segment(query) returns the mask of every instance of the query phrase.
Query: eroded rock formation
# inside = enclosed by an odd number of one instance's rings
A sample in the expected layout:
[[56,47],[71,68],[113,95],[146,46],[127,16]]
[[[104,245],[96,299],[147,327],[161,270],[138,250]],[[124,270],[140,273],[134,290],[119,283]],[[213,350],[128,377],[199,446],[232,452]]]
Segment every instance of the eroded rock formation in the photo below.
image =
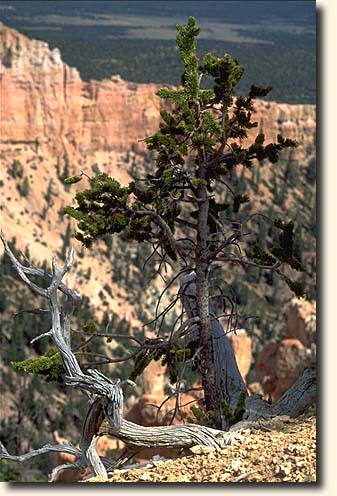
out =
[[250,369],[252,362],[252,340],[244,329],[237,329],[235,333],[234,332],[227,334],[233,348],[236,358],[239,370],[244,380],[246,380],[247,375]]
[[285,338],[294,338],[299,340],[305,348],[310,348],[316,341],[316,302],[311,302],[294,298],[289,305],[287,327],[285,334]]
[[273,401],[277,400],[288,389],[294,384],[305,368],[315,361],[316,353],[315,342],[316,344],[316,303],[294,298],[291,302],[288,309],[288,321],[284,339],[280,342],[269,342],[262,349],[258,357],[255,369],[257,381],[261,383],[263,390],[266,395],[270,395]]
[[155,95],[158,86],[149,84],[137,84],[125,82],[118,76],[114,76],[110,80],[83,82],[76,68],[69,67],[62,61],[60,52],[57,48],[50,50],[47,43],[36,40],[31,40],[17,32],[0,24],[0,31],[1,119],[1,141],[8,143],[37,143],[44,144],[55,153],[82,154],[97,151],[127,151],[134,145],[144,150],[144,145],[139,141],[155,130],[159,122],[160,99]]

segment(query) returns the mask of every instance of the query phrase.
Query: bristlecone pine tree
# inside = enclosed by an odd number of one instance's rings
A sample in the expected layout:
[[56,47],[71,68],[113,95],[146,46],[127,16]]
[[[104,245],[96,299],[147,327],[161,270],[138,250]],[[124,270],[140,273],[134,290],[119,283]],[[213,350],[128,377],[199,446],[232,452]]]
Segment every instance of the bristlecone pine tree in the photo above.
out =
[[[303,413],[316,399],[316,371],[307,369],[299,380],[272,406],[258,397],[246,396],[246,387],[238,369],[232,348],[215,311],[210,305],[210,276],[219,265],[229,267],[228,271],[241,267],[252,266],[279,274],[297,295],[302,294],[302,288],[288,276],[293,271],[303,271],[304,267],[294,255],[293,222],[275,219],[274,227],[279,233],[278,243],[274,245],[268,240],[254,240],[247,244],[247,226],[255,215],[245,218],[240,207],[249,200],[247,195],[236,192],[231,180],[237,167],[250,169],[267,159],[274,164],[284,148],[296,146],[293,141],[278,136],[277,143],[264,144],[264,135],[259,134],[251,146],[243,147],[248,130],[256,126],[252,119],[254,98],[266,95],[271,89],[252,86],[248,96],[235,96],[235,89],[244,72],[238,61],[225,54],[221,59],[207,53],[201,62],[195,54],[195,39],[200,31],[194,19],[190,17],[186,26],[178,26],[177,43],[185,68],[180,89],[162,88],[157,95],[173,102],[171,111],[163,110],[159,132],[145,140],[149,149],[156,157],[155,170],[142,179],[124,186],[104,173],[90,179],[90,188],[76,193],[77,207],[66,207],[64,211],[78,221],[77,237],[86,247],[108,235],[119,233],[126,239],[149,243],[162,266],[170,262],[174,274],[168,285],[180,278],[179,295],[187,316],[169,335],[141,340],[133,336],[140,346],[131,356],[135,358],[134,369],[127,381],[113,380],[99,371],[79,362],[71,344],[71,320],[74,310],[81,300],[80,294],[66,285],[62,280],[73,264],[74,252],[70,247],[63,267],[59,268],[54,258],[51,272],[34,266],[22,264],[11,250],[4,236],[0,234],[6,253],[21,280],[40,298],[48,302],[48,310],[39,308],[23,310],[30,313],[50,313],[50,330],[34,337],[33,342],[41,338],[51,338],[56,349],[37,359],[14,363],[14,368],[54,378],[60,378],[60,369],[67,373],[62,379],[70,387],[79,388],[88,395],[89,405],[83,424],[78,448],[69,444],[47,445],[24,454],[10,454],[0,441],[0,461],[22,462],[48,452],[64,452],[75,456],[75,461],[54,468],[49,480],[54,481],[59,471],[65,468],[90,469],[95,474],[106,478],[108,469],[121,467],[136,451],[144,447],[189,448],[198,444],[207,446],[222,447],[232,442],[237,431],[256,419],[284,415],[295,417]],[[195,417],[201,421],[201,426],[194,423],[151,427],[142,427],[123,418],[123,385],[136,378],[151,360],[161,359],[167,366],[171,380],[179,391],[177,364],[189,361],[200,375],[204,392],[204,409],[194,409]],[[109,434],[125,442],[129,451],[114,462],[108,458],[98,456],[95,446],[97,435]],[[82,327],[90,339],[96,332],[96,324],[90,320]],[[201,83],[204,76],[214,81],[213,89],[202,89]],[[82,174],[64,179],[69,186],[83,178]],[[231,193],[231,200],[225,203],[221,194],[225,188]],[[226,315],[231,330],[231,305]]]
[[[90,179],[90,188],[76,194],[77,208],[67,206],[64,211],[78,221],[77,239],[87,246],[109,234],[120,233],[127,239],[151,243],[164,261],[170,261],[177,275],[194,271],[185,289],[185,307],[189,317],[197,321],[198,331],[188,349],[198,350],[197,368],[204,388],[206,410],[212,412],[216,427],[228,429],[228,407],[233,412],[246,390],[223,332],[209,305],[210,270],[217,264],[228,264],[234,271],[236,266],[250,265],[278,273],[298,296],[303,294],[302,286],[281,271],[286,264],[296,271],[305,271],[300,261],[294,257],[293,240],[294,223],[283,219],[274,219],[274,229],[279,230],[279,242],[277,246],[266,245],[266,240],[254,240],[247,243],[246,225],[253,220],[240,218],[240,207],[250,200],[247,194],[237,194],[231,183],[233,170],[240,167],[250,169],[266,161],[276,164],[283,149],[296,146],[295,142],[278,135],[276,143],[265,143],[264,134],[258,134],[250,146],[243,146],[248,131],[258,125],[252,121],[254,99],[266,96],[272,88],[252,85],[248,96],[236,96],[236,88],[244,72],[238,61],[227,54],[219,58],[208,52],[201,61],[196,55],[196,38],[200,30],[194,18],[190,17],[186,26],[178,25],[177,44],[185,68],[182,78],[182,85],[179,89],[163,88],[158,91],[158,97],[172,101],[171,110],[161,110],[162,121],[157,133],[145,139],[148,149],[156,154],[155,167],[152,173],[125,186],[104,173]],[[221,203],[221,190],[227,189],[231,195],[231,202]],[[201,84],[204,77],[213,81],[212,89],[202,89]],[[223,348],[216,350],[215,336],[225,341]],[[78,182],[83,176],[79,175],[66,179],[67,184]],[[194,308],[187,309],[193,298]]]

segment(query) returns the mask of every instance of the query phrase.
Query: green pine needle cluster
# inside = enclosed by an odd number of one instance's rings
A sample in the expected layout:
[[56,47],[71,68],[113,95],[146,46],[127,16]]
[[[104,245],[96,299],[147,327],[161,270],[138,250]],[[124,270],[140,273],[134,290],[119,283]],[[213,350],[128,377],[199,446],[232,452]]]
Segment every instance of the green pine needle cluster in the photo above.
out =
[[30,358],[23,361],[19,362],[12,361],[11,364],[14,369],[18,371],[22,371],[28,373],[36,374],[42,376],[47,382],[59,380],[64,374],[64,369],[61,363],[60,358],[60,353],[53,349],[51,349],[43,355],[37,358]]
[[[176,384],[178,377],[178,370],[177,365],[190,357],[191,350],[188,348],[180,347],[175,344],[171,344],[169,348],[157,346],[154,348],[148,348],[139,352],[134,359],[134,366],[129,376],[129,380],[135,381],[138,376],[142,373],[152,360],[158,361],[158,360],[162,359],[161,364],[164,368],[166,365],[169,376],[170,384]],[[152,340],[147,340],[148,344],[150,344]]]
[[187,418],[188,422],[193,423],[197,420],[197,424],[203,425],[210,428],[217,428],[216,419],[216,413],[212,410],[205,411],[204,409],[196,405],[191,405],[190,410],[193,415],[193,417],[189,417]]
[[63,182],[64,182],[65,185],[69,185],[77,183],[81,181],[83,177],[84,176],[79,175],[76,175],[72,176],[65,178]]
[[[297,145],[294,141],[278,136],[277,143],[265,143],[264,134],[259,134],[252,145],[244,147],[241,140],[248,136],[246,132],[258,124],[252,120],[254,99],[266,96],[272,88],[252,85],[248,96],[236,95],[236,88],[242,77],[244,70],[237,60],[228,54],[218,57],[209,52],[200,60],[196,54],[196,39],[200,31],[194,18],[190,17],[186,25],[177,25],[177,45],[184,67],[181,87],[177,89],[163,88],[158,91],[158,96],[163,99],[170,99],[173,103],[172,110],[164,109],[160,112],[162,120],[157,133],[144,139],[149,151],[156,152],[155,173],[147,174],[141,182],[132,182],[125,187],[104,173],[90,179],[90,188],[76,194],[77,207],[69,206],[63,210],[78,222],[77,239],[89,248],[93,242],[110,234],[123,234],[125,239],[150,242],[155,239],[166,253],[175,260],[177,255],[168,242],[166,234],[153,215],[146,215],[146,208],[161,217],[174,235],[177,221],[186,200],[195,197],[200,188],[205,188],[212,195],[216,182],[228,178],[239,164],[249,169],[257,162],[262,162],[266,159],[273,163],[277,162],[281,150]],[[231,204],[219,205],[215,202],[210,211],[209,221],[212,234],[215,229],[214,217],[218,219],[220,211],[229,208],[236,214],[242,205],[249,201],[248,194],[235,193]],[[214,83],[213,89],[202,89],[200,83],[203,77],[212,78]],[[199,160],[207,160],[206,177],[198,177]],[[66,179],[67,185],[81,180],[83,175],[76,175]],[[226,152],[226,143],[230,143],[231,153]]]
[[[246,252],[248,259],[259,265],[265,266],[274,267],[279,263],[286,264],[291,268],[300,272],[306,272],[306,268],[299,259],[295,256],[294,241],[294,225],[293,221],[286,222],[281,219],[277,219],[274,221],[274,225],[280,232],[278,238],[278,244],[274,243],[273,246],[270,246],[268,251],[264,249],[258,241],[254,240],[251,245],[251,249]],[[302,282],[294,280],[283,272],[278,271],[281,277],[291,290],[297,297],[305,297],[305,291]]]
[[230,406],[226,400],[221,400],[221,405],[222,411],[229,426],[233,425],[242,420],[244,412],[245,412],[245,402],[247,394],[245,392],[241,392],[238,399],[237,404],[234,410],[234,412],[232,411]]
[[158,361],[166,351],[162,348],[158,348],[152,349],[148,349],[142,350],[133,358],[134,364],[132,371],[130,372],[129,379],[135,381],[139,375],[141,375],[145,369],[151,362],[153,360]]
[[[245,412],[245,401],[247,396],[245,392],[241,392],[239,396],[237,404],[234,413],[229,404],[226,400],[221,400],[221,409],[225,419],[228,425],[231,426],[242,420]],[[190,409],[194,417],[187,418],[189,422],[194,423],[195,419],[202,425],[212,428],[217,428],[216,417],[216,413],[212,410],[205,410],[199,406],[193,405]]]
[[96,333],[98,329],[94,321],[90,319],[88,320],[87,320],[83,326],[83,331],[87,333]]
[[271,267],[275,265],[277,261],[277,259],[270,254],[265,250],[262,247],[258,241],[254,240],[252,243],[251,250],[247,251],[246,256],[252,261],[257,264],[264,266],[269,266]]
[[296,269],[294,270],[305,272],[306,270],[302,263],[295,257],[294,252],[294,225],[293,221],[285,222],[280,219],[276,219],[274,225],[280,230],[279,239],[279,245],[275,246],[271,249],[271,253],[275,256],[281,261],[289,264],[291,268]]

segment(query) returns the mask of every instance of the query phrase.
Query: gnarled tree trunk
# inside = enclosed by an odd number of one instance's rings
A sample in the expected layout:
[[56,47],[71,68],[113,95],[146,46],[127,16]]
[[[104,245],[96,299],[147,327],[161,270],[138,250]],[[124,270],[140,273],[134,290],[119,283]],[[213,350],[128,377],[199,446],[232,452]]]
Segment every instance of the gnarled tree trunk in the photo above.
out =
[[[210,337],[212,341],[212,345],[213,355],[210,359],[212,360],[215,373],[214,381],[217,389],[221,391],[220,399],[225,399],[228,403],[233,411],[235,410],[241,393],[247,393],[247,389],[240,373],[232,347],[226,334],[213,309],[209,306]],[[180,293],[183,304],[189,318],[197,317],[198,313],[197,307],[198,305],[197,295],[196,274],[193,272],[182,277],[180,281]],[[196,325],[188,339],[196,343],[201,347],[203,343],[200,337],[199,326]],[[224,418],[222,428],[227,431],[228,427]],[[205,367],[204,363],[200,363],[200,367]],[[200,372],[202,376],[204,372],[203,368]],[[218,403],[220,402],[218,397]]]

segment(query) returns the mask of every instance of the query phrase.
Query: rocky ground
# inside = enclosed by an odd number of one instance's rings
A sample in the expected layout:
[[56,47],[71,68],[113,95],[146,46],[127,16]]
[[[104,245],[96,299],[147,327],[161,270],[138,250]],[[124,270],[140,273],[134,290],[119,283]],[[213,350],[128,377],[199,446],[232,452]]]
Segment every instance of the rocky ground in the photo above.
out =
[[105,483],[136,482],[146,483],[159,482],[164,483],[187,482],[218,482],[235,482],[242,483],[273,482],[277,483],[282,482],[316,482],[316,418],[312,417],[305,419],[291,419],[287,417],[281,417],[268,421],[260,421],[263,430],[245,429],[238,434],[233,445],[220,450],[198,446],[192,448],[191,454],[176,459],[166,460],[156,459],[139,468],[117,470],[110,474],[108,479],[103,479],[99,477],[92,478],[84,482],[96,483],[101,482]]

